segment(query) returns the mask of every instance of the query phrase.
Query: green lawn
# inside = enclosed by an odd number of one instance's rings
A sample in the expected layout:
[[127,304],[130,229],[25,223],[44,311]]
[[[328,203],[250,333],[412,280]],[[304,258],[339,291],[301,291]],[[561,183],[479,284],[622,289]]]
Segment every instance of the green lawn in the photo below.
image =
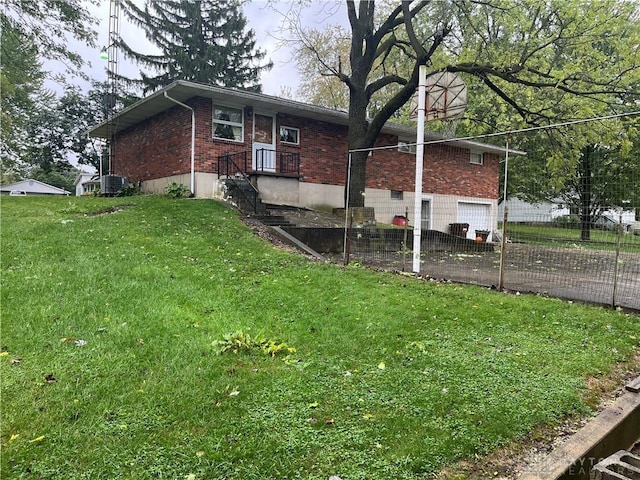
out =
[[[590,241],[581,241],[581,229],[564,226],[554,226],[538,224],[508,224],[507,237],[512,240],[533,244],[572,248],[579,246],[580,248],[604,250],[615,250],[618,243],[618,232],[594,229],[590,231]],[[624,233],[620,237],[620,250],[628,252],[640,252],[640,236]]]
[[[639,349],[640,321],[631,314],[533,296],[510,296],[478,287],[426,282],[403,276],[323,264],[274,248],[247,229],[234,212],[214,201],[141,197],[111,199],[79,198],[2,197],[1,444],[1,477],[8,479],[324,479],[425,479],[458,459],[476,457],[525,434],[537,425],[556,422],[570,414],[586,414],[586,377],[602,376]],[[221,354],[221,340],[236,331],[254,339]],[[254,340],[272,341],[273,356],[265,355]]]

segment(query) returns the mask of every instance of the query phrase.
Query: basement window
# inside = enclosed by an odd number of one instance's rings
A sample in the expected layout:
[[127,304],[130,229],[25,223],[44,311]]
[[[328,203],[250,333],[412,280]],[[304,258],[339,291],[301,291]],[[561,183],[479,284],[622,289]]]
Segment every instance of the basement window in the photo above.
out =
[[238,108],[219,106],[213,106],[213,137],[216,138],[225,139],[239,142],[243,142],[243,113],[242,109]]
[[391,199],[399,200],[403,200],[403,191],[393,190],[391,190]]
[[479,152],[472,152],[474,151],[470,152],[470,163],[473,164],[479,165],[483,165],[483,153]]

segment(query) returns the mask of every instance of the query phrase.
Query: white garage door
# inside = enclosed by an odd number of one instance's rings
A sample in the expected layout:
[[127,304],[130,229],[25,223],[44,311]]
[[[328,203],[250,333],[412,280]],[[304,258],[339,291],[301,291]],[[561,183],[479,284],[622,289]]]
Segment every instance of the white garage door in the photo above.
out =
[[457,223],[466,223],[470,225],[467,234],[467,238],[472,239],[476,238],[475,230],[491,230],[491,225],[490,212],[491,206],[488,204],[484,204],[464,202],[458,202]]

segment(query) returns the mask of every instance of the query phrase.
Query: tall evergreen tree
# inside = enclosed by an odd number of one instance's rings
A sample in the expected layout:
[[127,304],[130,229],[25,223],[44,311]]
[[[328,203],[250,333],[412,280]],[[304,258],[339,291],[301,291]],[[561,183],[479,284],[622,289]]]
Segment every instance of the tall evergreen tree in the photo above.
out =
[[259,63],[265,58],[265,52],[256,48],[255,31],[246,29],[247,21],[241,10],[242,2],[238,0],[158,0],[146,3],[144,8],[137,7],[133,0],[124,0],[122,5],[126,15],[146,32],[146,37],[159,48],[162,53],[155,55],[140,53],[124,42],[119,43],[125,54],[139,64],[155,71],[158,75],[148,75],[142,72],[139,80],[128,80],[142,85],[145,94],[180,79],[221,86],[260,91],[259,77],[261,72],[272,68],[272,63]]

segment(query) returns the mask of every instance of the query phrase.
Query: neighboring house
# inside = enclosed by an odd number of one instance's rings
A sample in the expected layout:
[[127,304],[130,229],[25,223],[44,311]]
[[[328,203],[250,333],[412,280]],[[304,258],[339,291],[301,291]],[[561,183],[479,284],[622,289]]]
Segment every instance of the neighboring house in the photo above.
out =
[[[569,206],[560,199],[550,201],[544,200],[537,203],[531,203],[513,196],[505,202],[501,202],[498,209],[498,216],[500,221],[503,217],[505,204],[508,208],[508,221],[512,223],[548,223],[552,222],[559,217],[570,215],[571,212]],[[618,222],[622,217],[622,223],[626,225],[635,223],[635,209],[626,210],[612,209],[605,209],[600,216]]]
[[[112,119],[92,129],[90,136],[106,138],[113,134],[110,172],[140,183],[142,191],[161,193],[170,182],[185,183],[198,198],[221,198],[224,178],[247,174],[265,203],[325,210],[344,207],[344,188],[348,159],[348,113],[272,96],[182,81],[177,81],[121,111]],[[468,238],[475,238],[474,229],[494,230],[497,219],[499,159],[505,153],[503,148],[469,141],[425,145],[423,180],[423,227],[448,232],[450,223],[470,223]],[[387,123],[376,142],[376,146],[398,146],[390,150],[376,150],[368,157],[365,205],[373,208],[378,222],[391,224],[394,216],[414,211],[415,154],[408,144],[415,143],[415,128]],[[425,142],[444,139],[438,133],[426,132]]]
[[76,190],[76,196],[88,195],[92,194],[96,191],[100,192],[100,181],[99,177],[95,174],[84,172],[80,172],[76,178],[74,183]]
[[17,192],[24,192],[28,195],[70,195],[70,192],[60,188],[32,179],[26,179],[21,181],[6,185],[0,186],[0,194],[9,195],[12,191]]

